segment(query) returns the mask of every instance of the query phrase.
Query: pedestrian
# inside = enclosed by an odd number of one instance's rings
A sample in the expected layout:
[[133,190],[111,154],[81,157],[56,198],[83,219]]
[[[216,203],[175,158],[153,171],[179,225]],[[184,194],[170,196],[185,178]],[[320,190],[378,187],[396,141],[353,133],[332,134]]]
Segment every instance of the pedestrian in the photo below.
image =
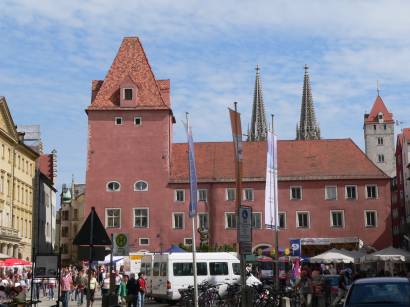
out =
[[301,273],[301,278],[297,284],[298,285],[296,285],[300,292],[301,302],[305,305],[303,306],[309,307],[311,306],[312,298],[312,292],[313,292],[311,279],[307,271],[304,269]]
[[135,279],[135,274],[131,272],[130,277],[126,285],[127,291],[127,307],[132,307],[130,306],[137,307],[138,294],[137,283]]
[[64,268],[63,271],[63,273],[60,281],[61,295],[62,306],[64,307],[68,307],[69,297],[70,292],[72,288],[72,278],[71,274],[68,269],[69,268]]
[[334,301],[333,301],[331,306],[336,306],[341,299],[346,295],[347,289],[345,275],[343,270],[341,270],[339,275],[338,294]]
[[124,275],[121,281],[119,289],[119,296],[120,304],[126,304],[127,292],[127,287],[126,287],[128,280],[128,276],[126,275]]
[[145,277],[143,272],[139,272],[141,273],[138,273],[137,287],[138,291],[138,307],[144,307],[145,296],[146,288],[146,282],[144,277]]
[[107,296],[109,294],[110,288],[110,273],[107,272],[103,281],[101,288],[101,295],[103,296]]
[[77,301],[77,305],[81,305],[83,304],[84,292],[85,289],[87,284],[86,283],[86,278],[84,274],[84,270],[81,270],[77,276],[75,281]]
[[92,307],[94,302],[95,291],[97,287],[98,281],[97,283],[96,275],[94,271],[91,271],[91,277],[89,282],[88,283],[88,278],[85,278],[85,282],[87,286],[87,288],[89,284],[89,289],[86,289],[87,297],[87,307]]
[[54,290],[56,285],[56,281],[55,278],[49,278],[48,281],[48,299],[50,300],[54,300]]

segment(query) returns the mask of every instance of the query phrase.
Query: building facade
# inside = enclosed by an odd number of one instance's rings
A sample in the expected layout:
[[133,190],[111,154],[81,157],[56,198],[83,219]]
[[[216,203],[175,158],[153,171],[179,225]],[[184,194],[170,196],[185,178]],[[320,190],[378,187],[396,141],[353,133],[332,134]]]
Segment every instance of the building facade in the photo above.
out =
[[44,154],[40,156],[38,174],[39,178],[38,183],[38,201],[33,216],[33,222],[34,226],[33,233],[33,243],[35,254],[47,254],[55,251],[56,235],[56,199],[57,189],[55,188],[56,176],[56,152],[54,151],[50,154]]
[[61,249],[61,260],[64,265],[74,263],[78,261],[78,247],[72,244],[74,238],[80,229],[85,219],[84,214],[85,186],[84,184],[76,184],[73,179],[70,187],[66,187],[65,183],[62,187],[61,200],[61,207],[58,212],[57,216],[58,240],[58,245]]
[[393,233],[393,242],[395,247],[401,247],[410,250],[410,128],[405,128],[397,137],[395,157],[396,157],[396,177],[394,181],[394,197],[392,199],[392,211]]
[[36,183],[38,179],[36,175],[36,161],[38,154],[23,142],[24,138],[24,134],[18,133],[15,125],[4,97],[0,97],[0,190],[0,249],[2,253],[7,254],[13,257],[31,260],[32,249],[33,205],[36,199]]
[[365,151],[370,160],[371,160],[391,178],[395,177],[396,173],[395,153],[394,136],[394,125],[393,114],[389,112],[381,97],[378,94],[369,114],[364,114],[364,129]]
[[[88,117],[88,149],[86,183],[85,214],[94,206],[109,233],[128,233],[131,251],[147,250],[156,251],[167,248],[172,244],[192,244],[191,221],[188,217],[189,191],[187,154],[187,144],[176,144],[172,142],[172,131],[175,120],[171,109],[169,80],[156,80],[140,42],[137,38],[125,38],[105,79],[92,82],[91,104],[86,110]],[[313,254],[331,246],[351,248],[367,245],[380,248],[391,245],[390,188],[390,179],[366,157],[364,153],[349,139],[334,140],[309,140],[279,141],[278,149],[279,169],[280,248],[288,247],[290,238],[301,238],[305,253]],[[236,233],[234,151],[232,142],[205,142],[195,144],[196,162],[199,186],[198,197],[198,226],[209,230],[209,245],[236,244]],[[253,248],[271,247],[274,240],[273,232],[263,226],[266,155],[266,141],[256,141],[243,143],[243,203],[253,208]]]

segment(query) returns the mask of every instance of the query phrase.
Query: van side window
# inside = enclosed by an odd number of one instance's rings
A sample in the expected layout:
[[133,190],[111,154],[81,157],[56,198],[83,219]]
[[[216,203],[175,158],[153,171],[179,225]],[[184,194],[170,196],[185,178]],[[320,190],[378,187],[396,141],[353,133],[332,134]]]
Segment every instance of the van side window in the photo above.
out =
[[228,266],[227,262],[210,262],[210,275],[228,275]]
[[145,263],[141,263],[141,267],[140,272],[144,274],[144,275],[148,275],[146,273],[146,270]]
[[[174,276],[192,276],[193,274],[192,263],[173,263],[173,272]],[[206,276],[207,274],[207,263],[205,262],[200,262],[202,263],[197,263],[197,275],[200,276]]]
[[160,267],[160,263],[156,262],[155,262],[153,266],[153,276],[159,276]]
[[147,276],[151,276],[151,263],[146,263],[145,266],[145,273],[146,271],[145,275]]
[[162,262],[160,268],[160,276],[167,276],[167,264],[166,262]]
[[232,263],[233,273],[235,275],[241,275],[240,264],[241,263]]

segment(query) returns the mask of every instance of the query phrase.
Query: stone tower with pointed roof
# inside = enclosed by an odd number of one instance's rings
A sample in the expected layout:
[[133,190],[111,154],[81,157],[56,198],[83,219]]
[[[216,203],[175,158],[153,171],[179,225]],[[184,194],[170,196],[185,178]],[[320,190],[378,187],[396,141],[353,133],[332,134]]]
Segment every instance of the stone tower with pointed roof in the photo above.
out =
[[296,127],[296,140],[316,140],[320,139],[320,130],[319,126],[316,121],[316,119],[313,101],[311,88],[310,79],[308,71],[308,67],[306,64],[304,68],[305,69],[302,99],[301,107],[300,122]]
[[365,151],[370,160],[371,160],[390,177],[394,177],[396,173],[394,138],[394,125],[393,114],[389,112],[378,92],[378,94],[371,109],[370,113],[364,115],[364,127]]
[[262,141],[266,140],[267,132],[267,128],[265,112],[264,105],[262,89],[260,77],[260,69],[258,65],[256,67],[256,75],[254,93],[252,113],[251,121],[251,125],[248,132],[248,141]]

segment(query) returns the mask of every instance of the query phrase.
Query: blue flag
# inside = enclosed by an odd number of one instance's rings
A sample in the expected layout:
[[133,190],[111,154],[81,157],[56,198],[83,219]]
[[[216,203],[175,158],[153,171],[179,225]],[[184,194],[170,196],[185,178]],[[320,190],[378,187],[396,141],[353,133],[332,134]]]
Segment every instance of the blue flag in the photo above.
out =
[[191,127],[189,126],[189,122],[185,123],[184,122],[185,129],[186,128],[188,144],[188,151],[189,167],[190,189],[190,198],[189,211],[189,215],[191,218],[196,216],[197,214],[197,179],[195,161],[194,146]]

